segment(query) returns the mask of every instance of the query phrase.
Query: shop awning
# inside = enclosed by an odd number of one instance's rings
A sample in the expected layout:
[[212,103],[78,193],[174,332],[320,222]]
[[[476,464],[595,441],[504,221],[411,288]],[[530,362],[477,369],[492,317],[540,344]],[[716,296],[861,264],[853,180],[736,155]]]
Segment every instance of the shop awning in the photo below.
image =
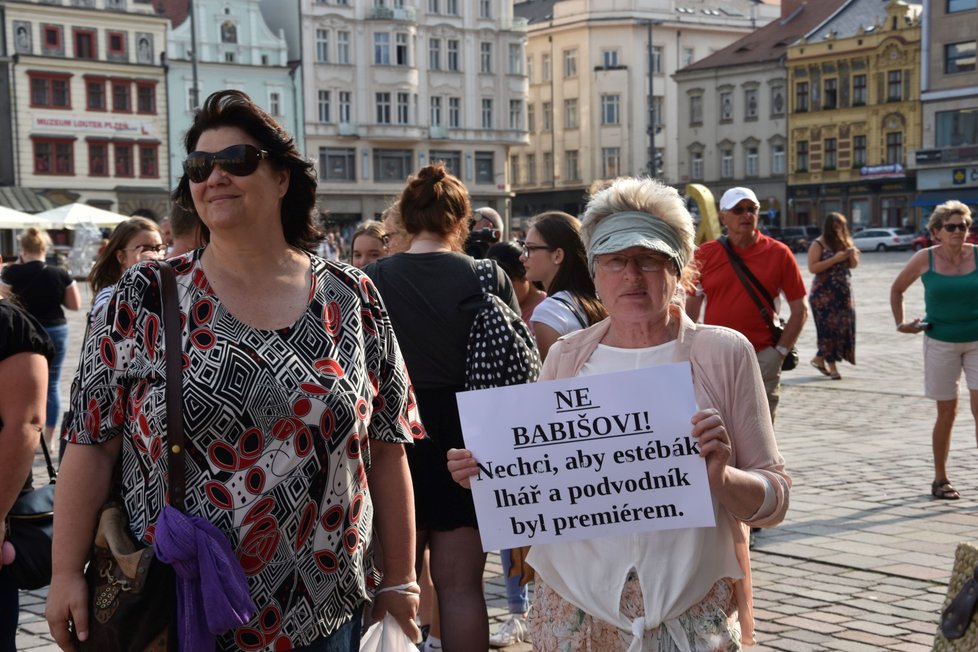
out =
[[41,212],[55,207],[54,203],[46,197],[31,189],[15,186],[0,186],[0,206],[3,206],[26,213],[32,214]]
[[930,208],[949,200],[957,200],[970,205],[978,204],[978,189],[966,189],[958,190],[949,189],[945,190],[922,192],[913,203],[914,207]]

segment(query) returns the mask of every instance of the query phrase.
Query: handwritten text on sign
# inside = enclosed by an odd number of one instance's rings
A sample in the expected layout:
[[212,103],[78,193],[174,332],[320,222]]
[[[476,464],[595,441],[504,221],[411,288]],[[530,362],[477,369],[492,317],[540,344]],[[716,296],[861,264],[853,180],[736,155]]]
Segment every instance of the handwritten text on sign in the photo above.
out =
[[464,440],[480,465],[480,474],[471,481],[484,550],[488,551],[528,544],[578,540],[638,532],[691,527],[712,527],[715,523],[706,470],[696,439],[692,439],[690,418],[696,410],[689,364],[679,363],[636,370],[457,394]]

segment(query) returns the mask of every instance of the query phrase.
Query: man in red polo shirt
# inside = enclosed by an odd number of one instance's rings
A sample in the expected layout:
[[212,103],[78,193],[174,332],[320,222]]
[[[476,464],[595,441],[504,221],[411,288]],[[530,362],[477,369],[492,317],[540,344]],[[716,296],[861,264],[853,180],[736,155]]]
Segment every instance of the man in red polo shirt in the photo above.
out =
[[773,422],[779,400],[781,367],[783,360],[799,336],[807,316],[806,291],[795,256],[786,245],[762,234],[757,228],[759,203],[753,190],[735,186],[724,193],[720,201],[720,221],[726,229],[728,242],[747,267],[775,300],[782,292],[789,303],[790,315],[779,340],[775,343],[770,329],[734,269],[725,249],[719,240],[703,243],[696,252],[696,260],[699,266],[700,278],[695,295],[687,297],[686,313],[695,321],[699,319],[702,303],[706,300],[704,323],[728,327],[742,333],[754,346],[768,398],[771,418]]

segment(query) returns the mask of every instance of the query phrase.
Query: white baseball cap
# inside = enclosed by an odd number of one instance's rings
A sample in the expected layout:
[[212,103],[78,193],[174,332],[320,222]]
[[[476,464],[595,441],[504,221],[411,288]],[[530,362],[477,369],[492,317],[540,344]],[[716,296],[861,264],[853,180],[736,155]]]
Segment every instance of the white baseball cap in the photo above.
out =
[[721,197],[719,205],[721,211],[728,211],[735,207],[738,203],[744,199],[750,199],[758,208],[760,204],[755,194],[751,189],[744,187],[734,187],[727,190]]

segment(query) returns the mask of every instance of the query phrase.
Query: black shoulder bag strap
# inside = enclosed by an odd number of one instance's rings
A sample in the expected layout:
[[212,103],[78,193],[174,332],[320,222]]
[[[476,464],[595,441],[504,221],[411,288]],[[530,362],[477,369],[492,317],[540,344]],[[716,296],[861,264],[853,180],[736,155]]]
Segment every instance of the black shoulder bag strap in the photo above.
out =
[[[722,236],[719,240],[724,248],[731,262],[732,267],[749,295],[759,310],[772,335],[775,346],[780,337],[772,315],[773,301],[770,295],[746,266],[740,257],[735,253],[726,236]],[[759,291],[770,306],[771,310],[761,302],[758,292]]]
[[582,329],[586,329],[588,325],[581,315],[578,306],[564,299],[554,295],[551,298],[566,306],[575,317],[580,325]]
[[185,493],[185,478],[184,437],[182,407],[182,342],[179,303],[175,273],[169,262],[160,261],[163,302],[163,314],[165,345],[166,373],[166,390],[168,465],[170,505],[183,512]]

